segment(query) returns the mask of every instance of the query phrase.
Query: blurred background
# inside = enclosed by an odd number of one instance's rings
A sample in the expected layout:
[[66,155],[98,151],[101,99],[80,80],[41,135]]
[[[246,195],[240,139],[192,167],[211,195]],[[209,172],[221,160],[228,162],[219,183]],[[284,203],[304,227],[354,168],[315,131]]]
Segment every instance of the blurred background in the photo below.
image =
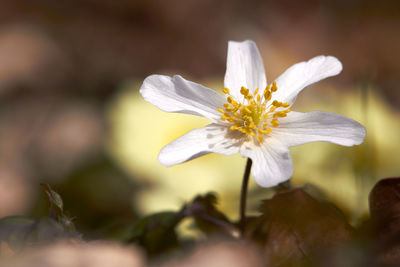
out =
[[[228,157],[213,154],[168,169],[157,163],[157,154],[164,145],[190,130],[207,124],[206,120],[192,116],[163,113],[140,97],[138,90],[144,78],[151,74],[179,75],[219,91],[222,87],[226,60],[227,40],[253,39],[257,44],[264,60],[268,81],[272,80],[294,63],[322,54],[337,56],[345,67],[340,75],[312,86],[301,94],[294,108],[299,111],[326,110],[348,116],[361,122],[368,130],[366,141],[360,147],[346,148],[324,143],[308,144],[292,149],[295,170],[292,183],[299,186],[309,184],[339,206],[355,224],[367,215],[368,191],[379,178],[399,175],[400,167],[396,156],[400,148],[400,91],[398,87],[400,76],[400,5],[398,1],[295,1],[169,0],[128,1],[86,0],[55,1],[2,0],[0,11],[0,217],[11,215],[42,216],[48,214],[48,204],[39,184],[49,182],[64,199],[65,207],[74,218],[77,229],[89,238],[120,236],[124,226],[139,216],[158,211],[178,209],[197,194],[213,191],[220,196],[220,207],[236,220],[240,188],[245,162],[239,155]],[[257,187],[252,180],[248,213],[256,213],[259,201],[271,195],[271,190]]]

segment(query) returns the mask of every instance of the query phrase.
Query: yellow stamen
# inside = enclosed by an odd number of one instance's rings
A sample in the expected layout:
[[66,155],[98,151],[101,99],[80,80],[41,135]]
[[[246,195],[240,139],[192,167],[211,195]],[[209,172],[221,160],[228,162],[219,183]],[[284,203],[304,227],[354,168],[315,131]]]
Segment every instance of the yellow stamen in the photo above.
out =
[[230,91],[227,87],[222,89],[223,93],[227,94],[227,103],[223,104],[223,108],[218,108],[218,112],[222,113],[221,119],[233,124],[228,127],[232,131],[237,131],[247,136],[255,136],[260,143],[264,140],[263,135],[267,135],[272,132],[272,127],[277,127],[279,126],[278,122],[279,118],[286,117],[290,110],[291,109],[286,109],[291,105],[288,103],[284,103],[277,100],[270,102],[273,93],[278,90],[276,82],[273,82],[272,85],[267,85],[263,92],[261,94],[258,88],[255,89],[254,94],[249,94],[250,90],[244,86],[240,88],[240,92],[245,98],[239,103],[230,95]]

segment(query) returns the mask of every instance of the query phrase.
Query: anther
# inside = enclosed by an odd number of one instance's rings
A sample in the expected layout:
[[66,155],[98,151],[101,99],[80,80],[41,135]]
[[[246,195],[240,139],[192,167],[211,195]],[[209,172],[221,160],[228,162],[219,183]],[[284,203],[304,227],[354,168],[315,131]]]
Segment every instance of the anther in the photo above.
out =
[[249,90],[242,86],[240,92],[242,95],[247,96],[249,92]]
[[271,90],[272,92],[276,92],[278,88],[276,82],[274,81],[272,85]]
[[229,94],[230,92],[231,91],[227,88],[223,88],[222,91],[224,94]]
[[264,93],[264,97],[266,101],[269,101],[271,98],[271,92],[269,91],[265,91]]
[[275,117],[273,118],[280,117],[286,117],[287,116],[287,112],[285,111],[277,111],[279,112],[275,112],[273,116]]

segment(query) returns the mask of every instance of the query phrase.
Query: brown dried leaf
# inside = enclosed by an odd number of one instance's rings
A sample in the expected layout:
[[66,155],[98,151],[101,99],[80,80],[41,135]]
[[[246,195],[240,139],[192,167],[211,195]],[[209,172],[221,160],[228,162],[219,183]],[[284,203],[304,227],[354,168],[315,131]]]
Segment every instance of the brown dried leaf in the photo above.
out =
[[379,181],[374,187],[370,193],[369,199],[370,211],[372,226],[371,240],[370,241],[377,255],[378,264],[390,264],[394,266],[400,266],[400,185],[400,178],[387,178]]
[[354,231],[352,227],[348,224],[345,217],[336,207],[329,203],[318,200],[312,197],[302,189],[295,188],[279,192],[272,199],[264,201],[261,207],[262,215],[258,220],[258,229],[264,229],[260,231],[255,231],[258,241],[263,239],[266,260],[274,266],[299,266],[308,265],[314,257],[329,250],[344,244],[349,241]]
[[400,178],[387,178],[379,181],[374,187],[371,191],[369,198],[370,211],[371,219],[378,223],[383,225],[392,224],[397,220],[399,220],[400,208]]

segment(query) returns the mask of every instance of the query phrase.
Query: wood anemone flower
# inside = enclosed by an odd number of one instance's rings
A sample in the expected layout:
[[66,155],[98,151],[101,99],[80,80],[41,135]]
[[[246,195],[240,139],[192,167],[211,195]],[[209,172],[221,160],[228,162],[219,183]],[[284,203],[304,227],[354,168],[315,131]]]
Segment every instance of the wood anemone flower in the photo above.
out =
[[263,62],[257,47],[253,41],[247,40],[242,42],[228,42],[227,67],[224,82],[223,95],[213,90],[178,76],[151,75],[145,79],[140,91],[144,99],[164,111],[191,114],[205,117],[213,123],[199,129],[194,129],[164,147],[159,154],[159,162],[166,166],[170,166],[190,160],[209,153],[228,155],[239,153],[244,157],[252,159],[253,163],[252,173],[257,183],[263,187],[270,187],[287,180],[292,176],[293,170],[289,147],[317,141],[329,142],[345,146],[360,145],[366,136],[366,129],[357,122],[344,116],[322,111],[315,111],[304,113],[294,111],[290,109],[299,93],[308,86],[325,78],[339,74],[342,69],[342,64],[337,58],[330,56],[317,56],[306,62],[297,63],[289,68],[272,83],[267,83]]

